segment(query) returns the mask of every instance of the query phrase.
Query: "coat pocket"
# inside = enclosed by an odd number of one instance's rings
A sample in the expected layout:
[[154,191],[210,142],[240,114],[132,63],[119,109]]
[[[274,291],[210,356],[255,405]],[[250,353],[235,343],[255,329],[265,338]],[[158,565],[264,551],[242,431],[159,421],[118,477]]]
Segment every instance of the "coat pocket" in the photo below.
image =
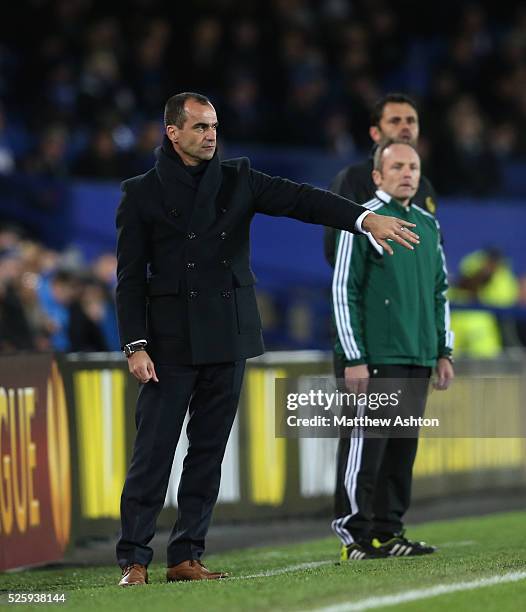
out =
[[253,285],[251,286],[243,286],[235,288],[236,310],[237,314],[238,330],[240,334],[254,333],[261,330],[261,321]]
[[248,266],[238,267],[232,266],[232,273],[234,278],[235,286],[240,287],[250,286],[254,285],[257,281],[256,277],[252,271]]
[[368,352],[375,354],[391,350],[392,346],[391,329],[392,307],[390,298],[382,295],[371,301],[365,304],[365,322],[364,327],[365,341]]
[[179,295],[180,289],[178,279],[169,278],[156,278],[152,277],[148,284],[148,331],[155,338],[185,338],[188,334],[188,327],[186,305],[186,301],[184,297]]
[[238,326],[238,332],[241,334],[258,333],[261,329],[261,321],[256,299],[254,288],[256,281],[255,275],[247,264],[246,266],[232,266],[232,273],[234,278],[237,320]]

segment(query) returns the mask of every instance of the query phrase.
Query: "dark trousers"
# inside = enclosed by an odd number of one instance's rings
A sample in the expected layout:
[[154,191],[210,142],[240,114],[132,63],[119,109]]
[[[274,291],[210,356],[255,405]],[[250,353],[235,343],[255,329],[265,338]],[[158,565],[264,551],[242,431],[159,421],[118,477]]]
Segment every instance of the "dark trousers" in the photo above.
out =
[[189,447],[184,462],[178,493],[178,516],[168,542],[167,565],[172,566],[186,560],[200,559],[205,549],[205,539],[219,490],[222,460],[237,408],[246,360],[229,363],[196,366],[166,365],[155,364],[159,383],[151,382],[141,385],[136,410],[137,433],[131,462],[121,497],[121,535],[116,548],[118,563],[122,567],[131,563],[150,564],[154,552],[148,545],[154,535],[157,518],[164,504],[175,452],[187,410],[189,414],[187,432]]
[[[417,431],[413,430],[411,435],[396,433],[369,436],[366,430],[361,432],[353,431],[350,437],[339,438],[337,461],[337,478],[335,496],[335,515],[332,525],[334,531],[345,545],[364,538],[374,537],[387,538],[403,528],[403,517],[410,505],[413,466],[416,456],[418,442]],[[424,414],[428,382],[431,372],[430,367],[395,365],[369,365],[370,380],[368,392],[375,391],[375,384],[383,390],[401,391],[400,396],[406,404],[403,411],[405,415],[420,416]],[[335,372],[337,379],[342,380],[344,375],[344,364],[335,356]],[[376,416],[369,412],[370,417]]]

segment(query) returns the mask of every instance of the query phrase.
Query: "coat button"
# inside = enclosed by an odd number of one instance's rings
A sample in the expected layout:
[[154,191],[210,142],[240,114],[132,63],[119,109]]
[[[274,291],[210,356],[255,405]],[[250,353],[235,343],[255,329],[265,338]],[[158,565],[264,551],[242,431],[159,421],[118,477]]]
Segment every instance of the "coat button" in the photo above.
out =
[[389,299],[386,298],[384,302],[386,306],[389,305],[390,302]]
[[194,290],[191,290],[189,293],[189,297],[192,299],[196,298],[198,296],[198,292]]
[[186,266],[187,268],[187,269],[191,270],[195,269],[196,265],[194,262],[187,262]]
[[196,234],[193,232],[189,232],[187,235],[187,239],[190,240],[194,240],[196,238]]
[[180,213],[177,208],[176,210],[175,208],[171,210],[170,209],[170,214],[174,217],[179,217],[180,215]]
[[223,240],[225,240],[227,236],[227,233],[223,231],[222,233],[221,231],[220,238]]
[[221,264],[225,267],[227,268],[230,267],[230,261],[225,259],[221,261]]
[[222,294],[222,297],[227,299],[231,298],[232,292],[227,290],[226,291],[222,291],[221,296]]
[[225,214],[227,211],[227,209],[225,208],[220,208],[220,212],[223,214]]

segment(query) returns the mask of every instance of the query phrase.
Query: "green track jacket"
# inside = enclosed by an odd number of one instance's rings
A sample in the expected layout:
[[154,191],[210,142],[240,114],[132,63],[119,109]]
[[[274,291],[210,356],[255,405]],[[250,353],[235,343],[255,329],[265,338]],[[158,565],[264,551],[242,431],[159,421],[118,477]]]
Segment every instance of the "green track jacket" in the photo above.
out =
[[407,364],[433,367],[439,357],[452,354],[453,334],[450,329],[449,304],[446,297],[447,285],[447,272],[439,225],[433,215],[412,203],[407,209],[380,189],[375,198],[363,205],[376,213],[400,218],[416,224],[415,232],[421,237],[413,252],[393,242],[394,256],[388,255],[372,236],[361,236],[338,230],[336,249],[335,268],[332,286],[333,315],[337,333],[335,351],[343,357],[347,365],[370,364]]

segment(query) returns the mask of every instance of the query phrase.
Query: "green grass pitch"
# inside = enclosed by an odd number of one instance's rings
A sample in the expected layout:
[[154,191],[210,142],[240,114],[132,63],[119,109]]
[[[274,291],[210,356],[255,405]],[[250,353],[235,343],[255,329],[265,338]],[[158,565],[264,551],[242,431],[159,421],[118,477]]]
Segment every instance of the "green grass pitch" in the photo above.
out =
[[[162,559],[150,566],[150,584],[145,587],[118,588],[119,570],[116,566],[103,567],[31,570],[0,575],[1,609],[48,609],[58,607],[73,610],[152,612],[168,610],[185,611],[273,611],[316,610],[330,612],[369,610],[470,612],[500,612],[526,610],[526,513],[504,513],[484,517],[428,523],[409,529],[407,535],[413,539],[423,539],[440,547],[438,552],[427,557],[360,561],[338,564],[338,545],[335,537],[287,546],[246,549],[208,557],[205,562],[209,568],[229,571],[234,578],[221,581],[165,584]],[[66,592],[66,604],[40,605],[5,604],[6,592]],[[422,598],[422,590],[441,585],[452,586],[461,583],[476,584],[474,588]],[[515,581],[486,585],[484,581],[514,574]],[[417,599],[396,604],[395,598],[416,590]],[[389,597],[382,602],[374,598]]]

